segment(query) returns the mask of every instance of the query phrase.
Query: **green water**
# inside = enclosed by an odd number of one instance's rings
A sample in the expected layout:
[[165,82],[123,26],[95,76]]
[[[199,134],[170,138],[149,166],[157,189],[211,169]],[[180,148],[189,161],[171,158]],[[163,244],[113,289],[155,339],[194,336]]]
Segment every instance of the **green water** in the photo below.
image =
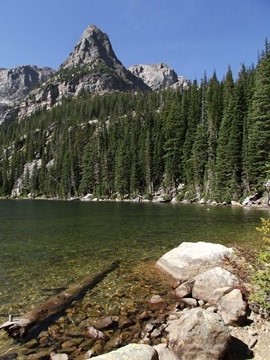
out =
[[261,216],[268,216],[268,212],[240,208],[199,206],[192,205],[150,204],[118,203],[103,202],[95,203],[21,200],[15,201],[1,200],[0,205],[0,267],[0,315],[4,316],[8,313],[19,313],[48,295],[48,289],[66,286],[77,279],[92,273],[111,261],[120,259],[127,270],[132,268],[140,261],[155,261],[165,252],[185,241],[206,241],[222,243],[227,245],[242,244],[256,244],[258,237],[255,227],[259,224]]
[[[225,244],[231,246],[238,244],[251,247],[259,245],[259,235],[255,229],[260,223],[260,217],[269,217],[269,212],[260,210],[224,207],[212,207],[196,205],[149,204],[133,203],[42,201],[21,200],[0,200],[0,323],[6,322],[8,314],[21,315],[53,294],[63,288],[91,274],[95,274],[105,266],[115,260],[121,260],[120,268],[107,276],[105,280],[85,296],[81,306],[84,311],[88,311],[88,316],[94,316],[95,309],[100,309],[104,312],[110,313],[116,311],[139,298],[146,299],[155,291],[157,284],[148,280],[152,275],[148,270],[161,255],[184,241],[206,241]],[[1,330],[0,337],[0,353],[13,345],[13,341]]]

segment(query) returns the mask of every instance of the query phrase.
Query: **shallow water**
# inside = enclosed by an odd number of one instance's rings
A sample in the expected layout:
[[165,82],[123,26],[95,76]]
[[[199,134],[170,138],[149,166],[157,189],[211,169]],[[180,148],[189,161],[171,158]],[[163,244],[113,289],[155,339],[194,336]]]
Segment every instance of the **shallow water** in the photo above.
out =
[[212,207],[197,205],[143,204],[139,203],[81,202],[14,200],[1,200],[0,205],[0,322],[6,321],[8,314],[20,315],[49,296],[71,283],[92,273],[96,273],[107,264],[115,260],[121,260],[121,275],[112,273],[104,283],[104,289],[99,291],[97,300],[108,302],[110,297],[116,290],[120,291],[129,285],[128,273],[148,262],[154,262],[164,253],[184,241],[207,241],[226,244],[230,246],[235,244],[256,246],[259,242],[259,235],[255,229],[260,223],[260,216],[269,217],[269,212],[250,209],[223,207]]

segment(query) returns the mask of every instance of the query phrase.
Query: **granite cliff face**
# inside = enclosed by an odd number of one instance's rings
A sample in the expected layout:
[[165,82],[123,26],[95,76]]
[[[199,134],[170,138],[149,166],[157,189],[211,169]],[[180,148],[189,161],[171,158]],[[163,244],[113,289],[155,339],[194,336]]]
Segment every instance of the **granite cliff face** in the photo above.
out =
[[186,88],[189,82],[182,76],[178,76],[174,70],[167,65],[163,63],[158,64],[148,65],[136,65],[129,67],[129,70],[135,75],[143,80],[145,84],[146,84],[153,90],[158,90],[171,87],[172,88],[182,88],[180,87]]
[[19,117],[29,115],[41,107],[50,108],[54,105],[60,102],[63,97],[76,96],[83,92],[103,94],[102,93],[117,91],[144,91],[151,90],[141,79],[134,75],[123,66],[116,56],[113,50],[109,39],[107,35],[94,25],[90,25],[85,31],[73,51],[60,67],[56,73],[38,89],[32,92],[21,106],[19,112]]
[[14,111],[16,114],[16,109],[14,109],[28,94],[31,90],[39,84],[47,80],[51,76],[53,75],[54,71],[48,67],[40,68],[36,66],[27,65],[25,66],[20,66],[12,69],[8,69],[0,68],[0,123],[5,120],[7,120],[14,115]]

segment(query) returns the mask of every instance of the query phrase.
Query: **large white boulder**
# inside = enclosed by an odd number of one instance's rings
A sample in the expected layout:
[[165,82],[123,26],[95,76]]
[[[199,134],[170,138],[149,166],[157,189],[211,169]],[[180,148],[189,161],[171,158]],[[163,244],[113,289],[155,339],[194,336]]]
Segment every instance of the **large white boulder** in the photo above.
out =
[[233,248],[228,248],[223,245],[203,242],[191,243],[193,242],[183,242],[177,247],[163,255],[157,262],[157,266],[173,277],[183,282],[209,269],[220,265],[226,259],[231,257],[234,253]]
[[130,344],[126,346],[125,346],[114,351],[109,352],[109,353],[97,356],[93,359],[98,360],[152,360],[158,360],[158,355],[155,349],[149,345],[143,344]]

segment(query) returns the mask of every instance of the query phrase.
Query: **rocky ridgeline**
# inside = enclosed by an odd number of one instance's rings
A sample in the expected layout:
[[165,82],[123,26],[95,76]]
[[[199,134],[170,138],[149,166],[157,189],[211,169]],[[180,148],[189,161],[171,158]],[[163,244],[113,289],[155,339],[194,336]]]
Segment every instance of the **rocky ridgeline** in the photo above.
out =
[[97,94],[118,91],[145,91],[156,90],[170,87],[175,88],[186,88],[188,83],[185,78],[176,74],[174,70],[165,64],[149,65],[137,65],[126,69],[119,60],[115,54],[108,36],[95,25],[89,25],[70,54],[56,72],[48,68],[39,68],[35,66],[24,66],[9,70],[0,68],[0,122],[30,115],[41,108],[50,109],[53,105],[61,104],[62,98],[77,96],[83,92]]
[[73,320],[67,325],[62,326],[60,321],[50,326],[47,331],[43,331],[38,337],[27,342],[23,350],[17,353],[12,349],[0,358],[2,360],[16,358],[34,360],[63,360],[72,359],[85,360],[93,358],[99,360],[194,360],[242,360],[252,358],[254,350],[255,360],[266,360],[270,350],[269,345],[270,324],[264,320],[265,316],[255,305],[248,303],[246,286],[236,274],[247,265],[244,259],[237,255],[234,250],[217,244],[199,242],[197,243],[184,243],[162,256],[155,265],[161,270],[160,275],[165,273],[168,282],[172,287],[170,291],[152,295],[147,302],[134,308],[123,308],[118,314],[88,318],[83,310],[79,312],[77,307],[71,309],[66,316]]
[[181,88],[185,89],[188,85],[188,81],[182,76],[178,76],[174,70],[164,63],[148,65],[135,65],[128,68],[133,74],[142,79],[144,83],[148,85],[152,90],[157,90],[169,88]]
[[60,104],[63,97],[77,96],[83,92],[89,93],[100,94],[117,91],[146,91],[150,89],[142,80],[134,75],[124,67],[115,54],[108,36],[94,25],[90,25],[84,32],[79,41],[75,46],[73,51],[60,67],[53,77],[49,81],[44,83],[42,87],[31,93],[21,107],[19,113],[19,117],[27,116],[34,112],[41,107],[49,109],[56,104]]
[[47,80],[47,79],[53,75],[54,71],[48,67],[40,68],[36,66],[27,65],[25,66],[19,66],[15,68],[11,69],[0,69],[0,123],[6,120],[7,121],[17,115],[18,109],[16,108],[20,103],[29,93],[33,88]]

